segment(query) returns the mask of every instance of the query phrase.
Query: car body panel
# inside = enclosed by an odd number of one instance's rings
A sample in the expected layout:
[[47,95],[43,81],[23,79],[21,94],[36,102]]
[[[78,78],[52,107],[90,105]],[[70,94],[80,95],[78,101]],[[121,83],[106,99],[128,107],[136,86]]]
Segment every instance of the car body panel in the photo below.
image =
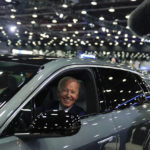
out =
[[24,144],[21,139],[15,136],[11,136],[9,137],[5,137],[7,138],[0,139],[0,148],[4,150],[9,150],[7,149],[16,150],[26,150],[27,148]]
[[[149,132],[150,126],[149,121],[150,123],[150,116],[149,118],[150,112],[150,104],[148,103],[144,103],[142,106],[132,107],[128,109],[116,111],[113,112],[113,118],[120,141],[121,148],[120,149],[124,150],[122,149],[130,150],[132,146],[132,148],[143,149],[145,149],[146,141],[148,140],[147,133]],[[139,137],[140,138],[137,138],[137,134]],[[137,133],[139,132],[139,136]]]
[[[13,137],[14,140],[15,138],[14,144],[19,143],[18,145],[14,145],[14,146],[26,148],[26,150],[41,150],[46,149],[44,150],[65,149],[70,149],[68,150],[75,149],[85,149],[89,150],[92,148],[99,150],[103,148],[107,143],[111,143],[111,141],[105,142],[103,140],[109,137],[110,137],[115,134],[116,131],[111,118],[112,118],[111,114],[109,113],[110,114],[105,114],[90,116],[82,120],[82,126],[79,132],[76,134],[70,137],[71,136],[61,137],[48,137],[34,138],[30,137],[26,138],[21,138],[21,139]],[[114,149],[116,149],[116,145],[117,139],[114,140],[113,143],[114,146],[115,145]],[[78,138],[81,137],[83,138]],[[88,145],[86,144],[89,143]],[[0,146],[1,148],[1,144]]]

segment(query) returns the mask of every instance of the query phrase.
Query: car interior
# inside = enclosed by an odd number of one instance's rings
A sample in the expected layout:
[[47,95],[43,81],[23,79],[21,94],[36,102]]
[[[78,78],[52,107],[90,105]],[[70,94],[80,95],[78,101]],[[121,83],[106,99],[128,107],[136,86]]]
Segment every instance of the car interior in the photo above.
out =
[[[35,98],[36,107],[39,108],[40,106],[40,109],[38,110],[42,111],[49,110],[51,107],[52,102],[58,100],[57,93],[57,86],[60,79],[66,76],[70,76],[75,78],[79,81],[80,85],[80,87],[78,99],[75,104],[82,108],[88,114],[92,114],[98,112],[98,104],[96,90],[94,79],[93,75],[90,69],[83,68],[85,69],[73,69],[63,72],[62,75],[56,76],[55,79],[48,84]],[[41,108],[42,106],[42,110]]]

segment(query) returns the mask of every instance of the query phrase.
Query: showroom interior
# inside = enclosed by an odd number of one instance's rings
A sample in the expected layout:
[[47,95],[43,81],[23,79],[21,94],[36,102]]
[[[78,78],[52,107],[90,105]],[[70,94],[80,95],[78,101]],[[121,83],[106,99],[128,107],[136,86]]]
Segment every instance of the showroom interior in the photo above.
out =
[[0,19],[1,17],[0,26],[0,53],[1,57],[7,57],[11,59],[24,59],[26,56],[34,59],[44,59],[60,57],[68,58],[77,57],[90,57],[93,59],[97,58],[115,63],[121,63],[140,70],[148,72],[150,71],[150,54],[149,52],[150,40],[147,38],[140,37],[131,31],[128,25],[128,20],[132,11],[138,7],[144,0],[2,0],[0,3]]
[[0,0],[0,101],[0,150],[86,150],[150,150],[150,46],[150,0]]

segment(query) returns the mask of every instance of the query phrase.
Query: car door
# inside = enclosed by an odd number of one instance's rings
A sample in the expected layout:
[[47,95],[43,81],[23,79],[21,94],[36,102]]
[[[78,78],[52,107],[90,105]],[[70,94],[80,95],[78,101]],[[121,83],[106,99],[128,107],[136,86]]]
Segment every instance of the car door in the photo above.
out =
[[[32,97],[29,103],[24,106],[20,106],[20,111],[10,123],[3,133],[3,137],[0,140],[1,142],[6,136],[9,138],[14,138],[16,142],[20,143],[15,147],[20,147],[27,150],[54,150],[69,149],[69,150],[73,149],[84,150],[84,149],[88,150],[95,149],[93,150],[108,149],[110,148],[115,150],[117,146],[117,138],[115,134],[116,131],[113,122],[111,113],[103,114],[99,114],[97,110],[98,106],[97,100],[95,82],[91,69],[86,67],[80,66],[80,69],[76,68],[71,69],[67,69],[67,68],[58,74],[56,73],[55,79],[50,80],[46,86],[41,85],[41,88],[37,94],[35,90],[35,96]],[[81,129],[76,134],[69,136],[54,136],[50,134],[44,137],[35,135],[33,136],[28,133],[26,129],[28,128],[33,119],[35,114],[34,111],[34,107],[40,106],[44,104],[41,103],[46,95],[47,98],[47,93],[48,89],[54,86],[57,80],[61,77],[67,75],[73,75],[77,78],[78,77],[85,82],[86,89],[88,89],[87,94],[86,101],[88,101],[87,106],[87,115],[80,118],[81,120]],[[22,132],[26,133],[27,136],[20,135]],[[35,104],[36,97],[38,103]],[[9,146],[5,144],[5,146]],[[52,90],[55,91],[57,90]]]
[[[149,103],[145,102],[145,92],[143,88],[142,88],[144,85],[142,81],[138,75],[127,71],[109,68],[97,68],[97,70],[96,70],[99,75],[99,81],[101,81],[97,84],[99,87],[103,92],[103,96],[104,100],[101,104],[102,111],[111,111],[112,113],[112,119],[116,129],[116,135],[118,135],[119,139],[120,146],[119,149],[122,150],[136,149],[140,150],[141,149],[145,149],[149,142],[149,107]],[[145,85],[145,89],[146,91],[146,87]],[[141,80],[141,82],[138,81]]]

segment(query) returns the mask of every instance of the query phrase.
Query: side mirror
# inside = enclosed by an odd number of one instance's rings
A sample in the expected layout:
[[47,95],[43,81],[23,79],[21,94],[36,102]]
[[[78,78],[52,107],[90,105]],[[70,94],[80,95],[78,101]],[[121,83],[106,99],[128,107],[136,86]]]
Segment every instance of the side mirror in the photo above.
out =
[[76,134],[79,130],[81,126],[81,124],[80,120],[78,116],[64,111],[63,110],[59,111],[57,110],[53,110],[51,111],[47,111],[49,112],[42,113],[35,118],[31,125],[30,132],[33,133],[47,134],[59,136],[64,136]]

